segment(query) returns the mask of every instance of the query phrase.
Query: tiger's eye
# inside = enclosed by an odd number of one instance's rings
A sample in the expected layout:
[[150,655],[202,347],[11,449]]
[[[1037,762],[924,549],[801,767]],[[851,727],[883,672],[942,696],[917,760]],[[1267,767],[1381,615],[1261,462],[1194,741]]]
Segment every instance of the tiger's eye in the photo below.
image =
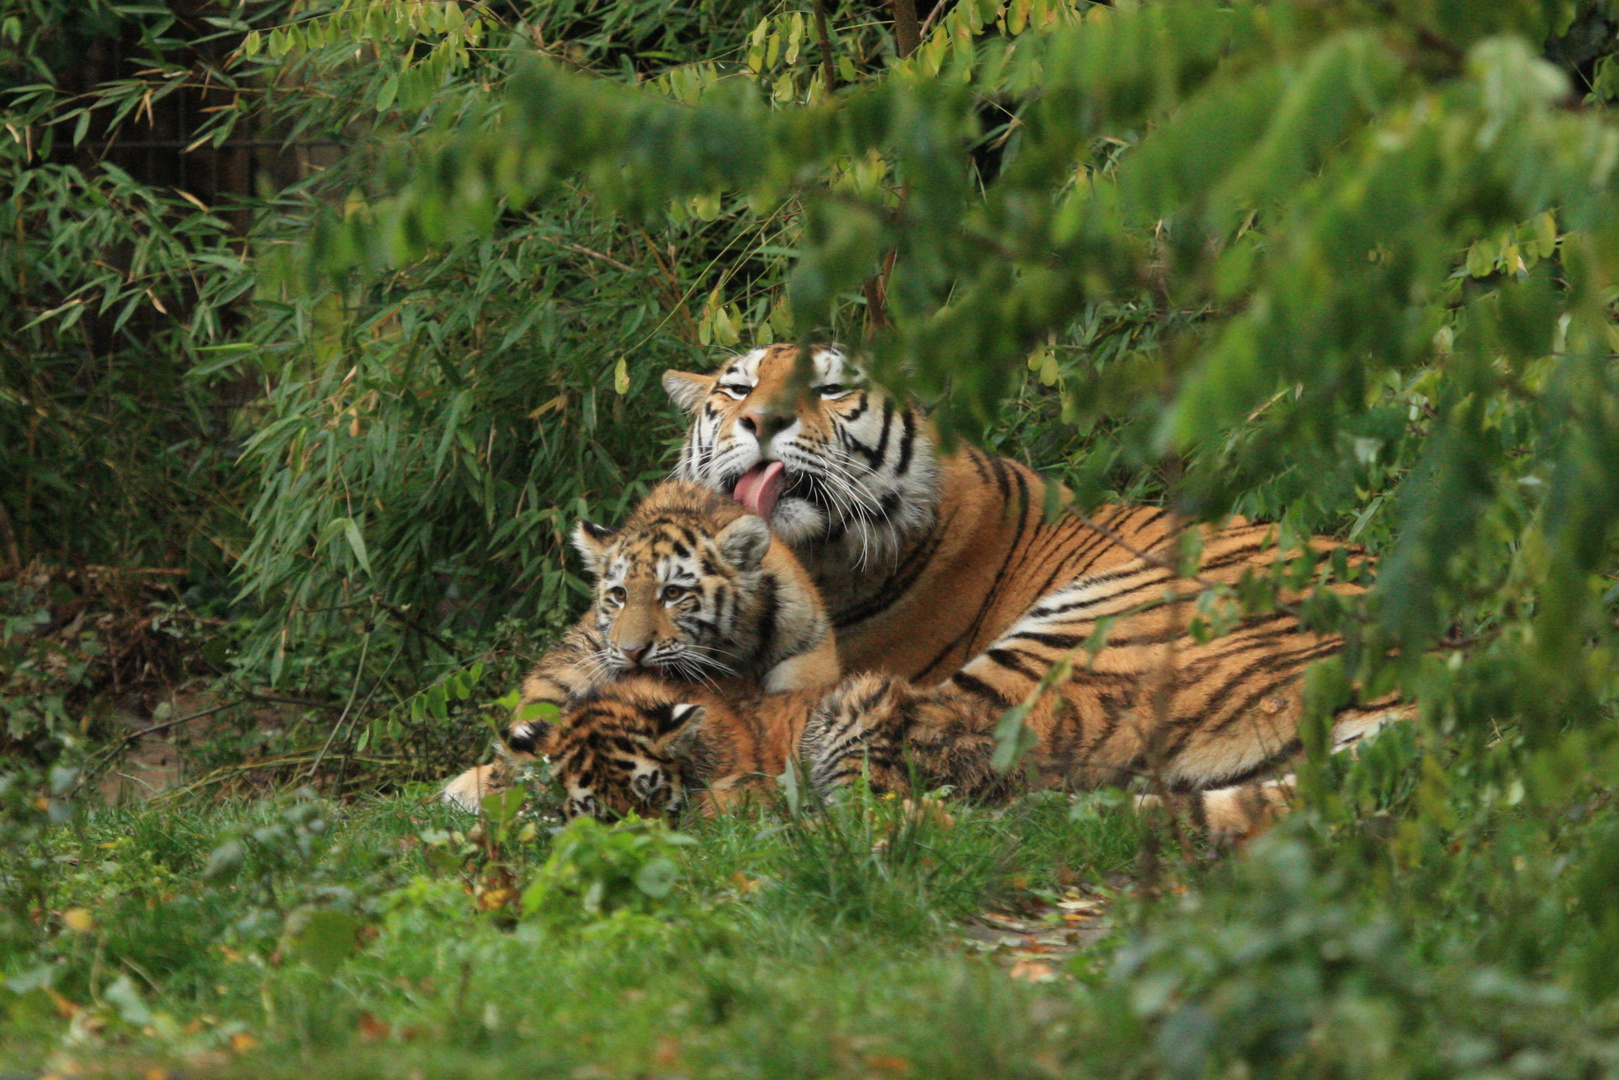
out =
[[681,599],[687,595],[690,590],[679,586],[670,585],[663,588],[661,594],[661,600],[665,603],[672,603]]
[[625,603],[628,596],[624,588],[615,586],[608,589],[606,593],[607,599],[614,604],[621,605]]

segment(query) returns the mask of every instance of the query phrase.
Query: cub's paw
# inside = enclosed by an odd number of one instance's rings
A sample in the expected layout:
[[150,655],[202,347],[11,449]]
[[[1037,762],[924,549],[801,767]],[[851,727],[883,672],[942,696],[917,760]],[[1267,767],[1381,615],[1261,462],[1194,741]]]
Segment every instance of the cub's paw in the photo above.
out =
[[513,783],[512,769],[503,760],[489,764],[470,768],[447,783],[441,793],[441,800],[475,815],[480,812],[483,798],[506,791]]

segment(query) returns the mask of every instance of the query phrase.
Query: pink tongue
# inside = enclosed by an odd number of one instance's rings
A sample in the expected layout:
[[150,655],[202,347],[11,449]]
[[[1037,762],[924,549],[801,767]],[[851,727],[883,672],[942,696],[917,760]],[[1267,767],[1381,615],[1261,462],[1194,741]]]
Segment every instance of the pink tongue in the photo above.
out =
[[732,494],[735,500],[751,512],[768,520],[785,486],[784,465],[779,461],[769,461],[754,467],[744,474],[736,483]]

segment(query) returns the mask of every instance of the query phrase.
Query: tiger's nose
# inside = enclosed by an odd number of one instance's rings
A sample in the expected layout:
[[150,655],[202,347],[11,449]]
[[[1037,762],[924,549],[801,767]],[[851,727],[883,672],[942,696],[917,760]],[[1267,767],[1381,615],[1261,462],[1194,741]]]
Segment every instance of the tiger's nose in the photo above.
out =
[[738,422],[744,429],[762,440],[773,436],[793,423],[796,418],[790,414],[768,413],[749,410],[741,415]]
[[621,651],[628,661],[633,665],[639,665],[642,657],[645,655],[649,648],[649,643],[643,643],[632,646],[625,646],[621,647]]

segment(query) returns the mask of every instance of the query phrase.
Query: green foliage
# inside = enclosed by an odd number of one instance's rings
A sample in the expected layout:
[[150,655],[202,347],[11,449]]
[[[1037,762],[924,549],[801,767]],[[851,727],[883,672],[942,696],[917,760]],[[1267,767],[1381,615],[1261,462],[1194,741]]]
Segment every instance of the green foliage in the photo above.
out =
[[11,582],[0,582],[0,673],[0,709],[5,715],[5,737],[11,745],[49,754],[51,738],[71,730],[75,723],[67,701],[72,692],[83,687],[94,659],[104,651],[100,642],[92,635],[71,651],[37,635],[52,620],[51,606],[39,589]]
[[[1416,693],[1426,717],[1340,758],[1307,726],[1306,811],[1242,854],[1222,860],[1130,815],[1126,796],[1031,796],[1000,812],[854,796],[814,813],[751,812],[682,825],[578,823],[552,835],[543,791],[493,799],[475,826],[425,797],[206,805],[196,792],[156,805],[71,813],[71,771],[0,778],[0,1053],[25,1068],[233,1069],[254,1075],[836,1075],[1601,1075],[1615,1060],[1616,748],[1613,732],[1616,270],[1610,4],[963,2],[937,10],[917,54],[899,61],[870,5],[827,7],[829,59],[812,9],[728,3],[241,4],[190,22],[157,5],[0,0],[0,67],[7,82],[3,274],[23,304],[0,315],[0,504],[23,557],[170,558],[212,574],[239,555],[241,598],[192,597],[235,625],[240,673],[319,702],[320,731],[283,774],[448,743],[499,713],[489,705],[577,598],[562,540],[574,515],[616,518],[666,466],[679,425],[654,385],[663,366],[704,367],[718,348],[813,336],[860,342],[877,375],[934,403],[945,426],[1069,479],[1084,501],[1162,499],[1197,517],[1238,511],[1363,542],[1382,555],[1379,586],[1365,603],[1309,606],[1350,636],[1344,659],[1311,673],[1318,715],[1351,686]],[[95,164],[96,148],[151,127],[144,104],[207,82],[227,96],[188,138],[289,140],[320,162],[238,207],[207,206]],[[1029,986],[961,945],[956,923],[992,905],[1032,909],[1080,882],[1112,900],[1113,935]],[[1,597],[8,716],[71,743],[96,676],[35,633],[56,598],[20,580]],[[149,66],[96,88],[68,85],[66,61],[114,32],[137,43]],[[1244,586],[1242,603],[1267,605],[1282,570]],[[1230,616],[1212,597],[1199,633]]]
[[[135,114],[187,86],[181,55],[193,45],[166,35],[175,20],[150,5],[103,2],[80,5],[16,0],[0,5],[0,40],[11,25],[15,52],[0,48],[0,107],[8,135],[0,144],[0,230],[13,240],[0,249],[0,287],[9,297],[0,319],[0,561],[34,557],[155,565],[189,562],[219,575],[223,561],[213,546],[236,515],[229,452],[220,446],[228,418],[220,409],[216,390],[186,376],[207,349],[222,341],[231,310],[252,287],[252,276],[222,215],[193,196],[138,181],[112,162],[88,162],[87,132],[105,144],[136,126]],[[52,84],[71,76],[93,40],[119,37],[128,29],[150,53],[150,79],[121,80],[82,99]]]
[[[1567,76],[1537,56],[1542,41],[1590,13],[1572,4],[1333,7],[1186,2],[1108,9],[965,5],[951,10],[963,23],[939,65],[919,54],[881,77],[799,107],[766,99],[752,65],[679,102],[529,61],[490,125],[425,143],[428,160],[360,212],[326,223],[309,251],[323,269],[398,263],[441,238],[485,229],[496,204],[550,206],[584,188],[602,205],[649,224],[678,218],[689,199],[743,200],[759,220],[799,210],[794,263],[781,288],[798,338],[853,332],[880,279],[886,323],[866,348],[876,374],[934,400],[946,428],[980,430],[1030,369],[1058,395],[1062,420],[1094,438],[1070,459],[1087,500],[1118,489],[1120,465],[1158,470],[1179,509],[1212,520],[1234,510],[1280,518],[1290,529],[1337,529],[1386,551],[1380,589],[1338,621],[1351,638],[1351,674],[1368,685],[1402,684],[1447,717],[1456,698],[1491,702],[1468,718],[1523,716],[1538,733],[1602,715],[1615,690],[1612,592],[1619,428],[1610,414],[1619,251],[1612,149],[1619,136],[1606,112],[1569,110]],[[1014,114],[992,176],[982,169],[984,127],[976,103],[989,97]],[[1456,665],[1424,658],[1443,641],[1483,642]]]
[[521,897],[524,915],[562,925],[601,919],[622,912],[651,915],[664,909],[679,880],[678,847],[692,842],[689,837],[670,831],[664,823],[633,818],[607,826],[591,818],[575,819],[555,836],[549,858]]

